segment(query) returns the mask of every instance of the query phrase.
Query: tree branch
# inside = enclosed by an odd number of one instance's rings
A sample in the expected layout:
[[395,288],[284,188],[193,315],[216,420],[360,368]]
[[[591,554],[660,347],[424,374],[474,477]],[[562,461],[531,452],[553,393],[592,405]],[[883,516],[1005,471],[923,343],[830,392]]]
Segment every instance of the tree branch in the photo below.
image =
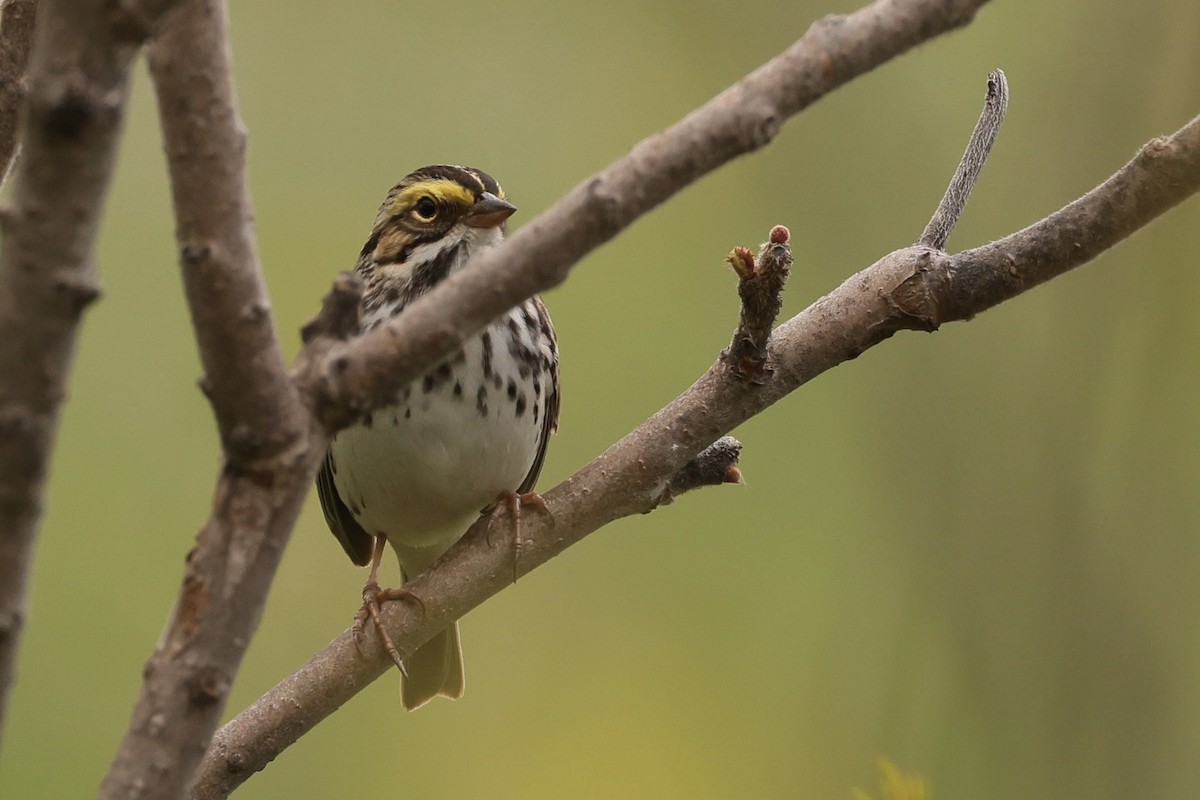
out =
[[101,787],[101,798],[176,798],[183,795],[223,713],[229,688],[259,621],[269,586],[325,445],[284,366],[256,253],[245,171],[245,134],[235,107],[228,44],[226,8],[221,0],[186,0],[149,47],[149,62],[157,94],[172,186],[183,280],[205,374],[202,384],[214,409],[225,458],[214,496],[213,509],[188,558],[180,592],[166,629],[147,665],[142,689],[121,747]]
[[[46,0],[39,9],[28,73],[28,103],[20,129],[25,155],[15,173],[12,207],[3,217],[4,235],[0,247],[0,418],[0,723],[2,727],[25,612],[29,568],[40,517],[46,472],[82,313],[99,294],[91,258],[103,202],[109,185],[126,98],[126,78],[139,41],[130,29],[128,11],[79,0]],[[138,9],[151,21],[166,8],[165,2]]]
[[214,410],[224,452],[230,460],[245,468],[292,446],[307,433],[306,417],[288,375],[275,332],[253,232],[253,214],[245,174],[246,133],[237,112],[232,78],[225,4],[217,0],[186,0],[146,51],[157,98],[172,187],[182,276],[204,371],[203,386]]
[[319,419],[330,431],[348,424],[364,411],[386,405],[397,391],[498,316],[527,297],[560,284],[583,256],[608,240],[646,212],[718,166],[770,143],[784,121],[837,87],[937,35],[967,24],[986,0],[879,0],[851,14],[820,19],[791,47],[665,131],[645,139],[621,159],[583,183],[503,243],[474,257],[471,269],[459,271],[386,324],[353,341],[333,348],[321,362],[306,365],[304,379]]
[[37,4],[37,0],[3,0],[0,10],[0,186],[4,182],[11,167],[18,145],[19,116],[25,93],[25,77],[32,43]]
[[[966,319],[1055,275],[1080,265],[1200,189],[1200,121],[1199,117],[1172,136],[1149,142],[1132,162],[1086,196],[1028,228],[985,247],[950,256],[918,244],[895,252],[855,275],[776,330],[769,343],[768,360],[776,369],[763,385],[737,379],[719,360],[688,390],[587,466],[543,495],[551,516],[531,515],[522,521],[519,571],[525,574],[609,521],[652,508],[664,485],[708,444],[825,371],[905,329],[929,330],[945,320]],[[391,662],[373,637],[358,651],[350,634],[345,633],[217,732],[199,773],[195,796],[207,800],[223,797],[388,668]],[[389,603],[382,613],[394,643],[408,653],[509,583],[516,551],[511,537],[487,535],[486,522],[478,523],[432,568],[406,585],[421,604]]]
[[926,293],[937,301],[932,308],[910,307],[904,311],[928,317],[934,324],[967,319],[1094,258],[1196,192],[1200,181],[1200,117],[1196,117],[1174,134],[1148,141],[1128,164],[1091,192],[1037,223],[987,245],[962,252],[952,258],[946,270],[931,274],[929,290],[914,293],[909,285],[898,299],[909,300]]

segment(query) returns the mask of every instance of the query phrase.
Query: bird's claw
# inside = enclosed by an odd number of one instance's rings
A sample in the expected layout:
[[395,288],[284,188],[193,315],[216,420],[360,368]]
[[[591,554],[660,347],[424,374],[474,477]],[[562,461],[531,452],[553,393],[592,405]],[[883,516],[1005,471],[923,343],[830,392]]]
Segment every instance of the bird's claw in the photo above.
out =
[[382,603],[398,600],[414,601],[420,607],[423,615],[425,611],[424,603],[419,597],[403,587],[383,589],[374,581],[369,581],[363,588],[363,605],[355,615],[352,633],[355,643],[361,654],[367,620],[370,619],[386,651],[403,675],[407,678],[407,671],[400,653],[383,623],[380,612],[380,607]]
[[502,516],[506,514],[512,519],[512,532],[514,544],[513,567],[513,579],[515,584],[518,577],[518,569],[522,545],[521,528],[521,519],[524,507],[535,507],[547,516],[553,526],[554,518],[542,496],[535,492],[520,494],[510,491],[500,492],[488,515],[486,535],[489,546],[491,546],[490,532],[493,524]]

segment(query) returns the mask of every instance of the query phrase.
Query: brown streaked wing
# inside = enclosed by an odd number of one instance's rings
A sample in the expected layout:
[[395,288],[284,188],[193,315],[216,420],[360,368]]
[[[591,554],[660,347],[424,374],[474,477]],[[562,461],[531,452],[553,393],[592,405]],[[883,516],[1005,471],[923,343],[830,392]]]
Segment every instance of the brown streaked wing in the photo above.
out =
[[368,533],[357,523],[349,509],[340,497],[334,482],[331,453],[327,452],[322,466],[316,478],[318,496],[323,513],[328,526],[354,564],[364,567],[370,563],[373,549],[374,537]]

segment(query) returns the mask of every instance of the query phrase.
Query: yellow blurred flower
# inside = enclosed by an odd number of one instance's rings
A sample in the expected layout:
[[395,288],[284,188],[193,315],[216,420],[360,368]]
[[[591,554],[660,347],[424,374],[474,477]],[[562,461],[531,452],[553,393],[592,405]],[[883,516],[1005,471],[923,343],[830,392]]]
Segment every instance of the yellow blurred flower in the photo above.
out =
[[[928,800],[931,796],[927,782],[922,777],[906,775],[900,771],[892,761],[882,756],[877,759],[876,765],[880,773],[880,787],[883,800]],[[863,790],[855,788],[854,793],[854,800],[872,800],[871,796]]]

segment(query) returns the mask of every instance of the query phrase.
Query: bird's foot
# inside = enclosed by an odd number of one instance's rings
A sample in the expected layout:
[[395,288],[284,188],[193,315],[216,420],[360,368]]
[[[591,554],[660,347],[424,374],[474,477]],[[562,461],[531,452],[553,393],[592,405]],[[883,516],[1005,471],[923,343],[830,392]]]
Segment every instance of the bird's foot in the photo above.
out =
[[382,621],[379,608],[382,603],[398,600],[414,601],[424,613],[424,604],[417,595],[402,587],[398,588],[381,589],[376,581],[370,579],[363,589],[363,605],[355,616],[352,632],[356,645],[361,652],[366,622],[370,618],[385,649],[402,674],[407,677],[407,671],[403,659]]
[[553,516],[541,495],[535,492],[520,494],[510,491],[504,491],[499,494],[488,515],[487,530],[489,547],[491,527],[501,517],[507,514],[512,521],[512,532],[514,544],[513,565],[513,578],[515,583],[518,576],[518,568],[522,546],[521,527],[521,518],[526,507],[534,507],[547,516],[553,525],[554,520]]

